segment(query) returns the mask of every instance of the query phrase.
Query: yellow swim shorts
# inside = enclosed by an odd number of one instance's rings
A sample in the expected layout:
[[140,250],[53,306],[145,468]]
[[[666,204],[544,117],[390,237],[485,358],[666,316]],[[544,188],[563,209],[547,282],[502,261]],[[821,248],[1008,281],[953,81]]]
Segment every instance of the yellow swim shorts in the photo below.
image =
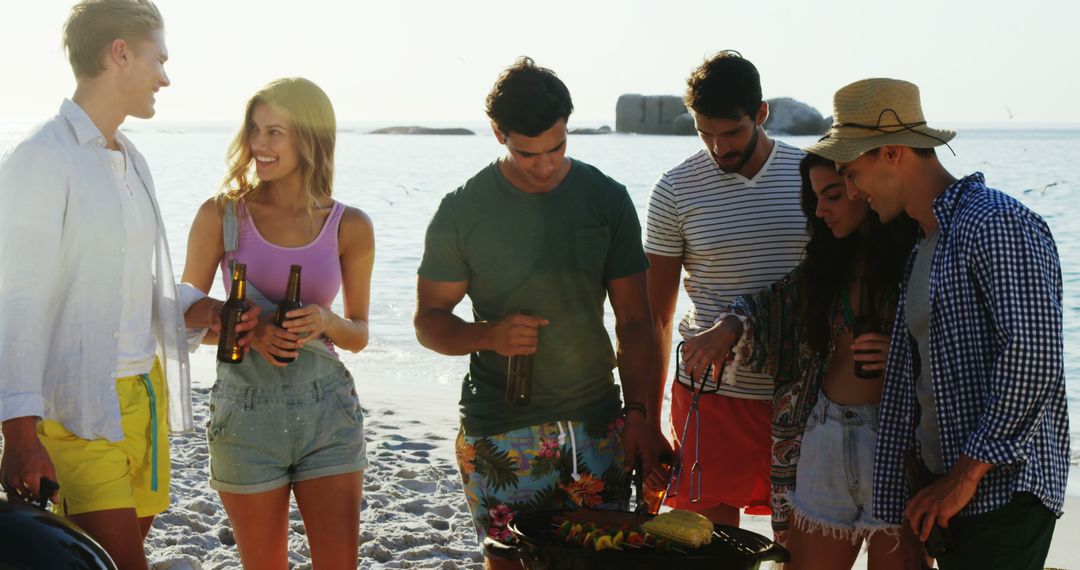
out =
[[38,434],[55,467],[60,488],[56,512],[62,515],[73,515],[106,510],[134,508],[139,518],[156,515],[166,510],[169,503],[170,460],[169,456],[166,389],[160,364],[156,359],[150,374],[120,378],[116,381],[124,440],[111,442],[104,439],[86,440],[71,433],[60,423],[50,420],[39,423]]

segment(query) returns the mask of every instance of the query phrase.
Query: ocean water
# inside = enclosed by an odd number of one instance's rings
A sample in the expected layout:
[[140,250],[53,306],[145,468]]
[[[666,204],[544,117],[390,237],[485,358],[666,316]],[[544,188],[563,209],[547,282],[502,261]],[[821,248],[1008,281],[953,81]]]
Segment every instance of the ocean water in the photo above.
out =
[[[337,140],[335,198],[366,211],[375,222],[376,250],[370,317],[372,340],[363,353],[343,355],[362,388],[365,381],[456,387],[467,367],[467,358],[441,356],[418,346],[411,323],[415,300],[415,273],[421,256],[425,228],[441,197],[500,155],[503,149],[484,129],[474,136],[369,135],[364,125],[344,127]],[[939,153],[945,166],[956,176],[981,170],[990,185],[1012,194],[1045,218],[1053,231],[1061,255],[1064,292],[1065,364],[1073,446],[1073,463],[1080,463],[1080,225],[1075,219],[1080,208],[1080,172],[1074,158],[1080,155],[1080,130],[962,130],[952,144],[957,156],[942,148]],[[234,131],[230,125],[158,125],[150,121],[125,129],[151,164],[178,276],[182,270],[188,231],[197,207],[217,190],[225,170],[224,153]],[[576,135],[569,138],[568,154],[594,165],[627,186],[643,220],[650,189],[661,173],[701,147],[695,137],[611,135],[601,136]],[[30,125],[0,125],[0,152],[5,152],[29,129]],[[809,137],[779,137],[801,148],[814,141]],[[471,314],[467,299],[456,312],[468,320]],[[682,294],[677,313],[685,312],[689,300]],[[215,279],[216,296],[225,294]],[[341,298],[336,300],[334,311],[341,312]]]

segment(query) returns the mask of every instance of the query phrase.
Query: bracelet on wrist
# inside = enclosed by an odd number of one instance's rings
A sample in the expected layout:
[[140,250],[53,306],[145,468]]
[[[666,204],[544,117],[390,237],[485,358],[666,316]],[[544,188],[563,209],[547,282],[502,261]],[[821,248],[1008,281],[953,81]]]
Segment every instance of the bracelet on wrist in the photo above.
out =
[[632,411],[636,411],[640,413],[643,420],[648,419],[648,414],[646,406],[642,402],[627,401],[624,406],[622,412],[624,419],[627,418]]

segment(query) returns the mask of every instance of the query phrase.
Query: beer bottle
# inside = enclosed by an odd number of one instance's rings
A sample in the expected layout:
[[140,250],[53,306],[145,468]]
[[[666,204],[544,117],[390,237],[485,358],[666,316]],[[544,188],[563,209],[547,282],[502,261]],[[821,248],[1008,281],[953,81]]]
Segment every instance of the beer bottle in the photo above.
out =
[[[508,360],[507,383],[506,387],[505,400],[507,404],[522,406],[529,404],[531,400],[534,354],[510,356]],[[525,310],[521,314],[531,315],[531,311]]]
[[247,309],[245,300],[246,296],[246,265],[242,263],[234,263],[231,291],[228,298],[221,308],[221,325],[217,355],[218,361],[225,363],[242,363],[244,356],[244,351],[237,344],[239,337],[234,328],[241,321],[241,316]]
[[[635,512],[646,513],[654,515],[658,514],[668,487],[654,488],[645,481],[651,474],[643,472],[641,460],[639,456],[635,461],[634,472],[634,482],[637,499],[637,508]],[[674,459],[671,453],[664,451],[658,457],[659,468],[670,481]]]
[[[910,493],[912,497],[939,478],[926,467],[913,446],[906,451],[904,457],[904,466],[909,485]],[[934,524],[928,537],[924,544],[927,554],[934,558],[938,558],[952,549],[952,539],[950,530]]]
[[[291,265],[290,270],[285,298],[277,304],[274,319],[275,327],[284,328],[283,323],[287,320],[286,313],[293,310],[301,308],[300,295],[301,265]],[[274,355],[275,360],[282,363],[290,363],[295,361],[296,357],[283,357]]]
[[[867,282],[862,278],[860,290],[859,312],[852,327],[852,336],[853,340],[864,334],[881,332],[882,327],[878,317],[878,311],[871,295]],[[865,363],[861,361],[854,361],[854,376],[861,379],[877,379],[883,375],[883,370],[868,370],[864,368]],[[854,354],[865,354],[873,351],[857,350]]]

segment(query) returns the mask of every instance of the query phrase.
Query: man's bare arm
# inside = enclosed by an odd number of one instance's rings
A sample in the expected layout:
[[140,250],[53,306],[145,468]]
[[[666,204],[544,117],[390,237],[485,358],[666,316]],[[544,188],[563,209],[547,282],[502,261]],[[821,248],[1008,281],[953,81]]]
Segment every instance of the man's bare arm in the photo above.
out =
[[679,280],[682,270],[682,257],[677,257],[647,254],[650,266],[647,272],[647,285],[649,304],[654,325],[656,348],[654,349],[658,359],[660,385],[654,405],[658,411],[662,408],[663,389],[666,384],[666,374],[669,369],[671,347],[673,335],[673,322],[679,287]]
[[414,326],[418,341],[427,348],[446,355],[464,355],[483,350],[493,350],[505,356],[531,354],[536,351],[538,328],[549,322],[541,317],[516,314],[507,315],[495,321],[468,323],[454,314],[453,309],[464,297],[468,289],[468,282],[441,282],[418,277],[417,292],[417,308],[414,317]]

